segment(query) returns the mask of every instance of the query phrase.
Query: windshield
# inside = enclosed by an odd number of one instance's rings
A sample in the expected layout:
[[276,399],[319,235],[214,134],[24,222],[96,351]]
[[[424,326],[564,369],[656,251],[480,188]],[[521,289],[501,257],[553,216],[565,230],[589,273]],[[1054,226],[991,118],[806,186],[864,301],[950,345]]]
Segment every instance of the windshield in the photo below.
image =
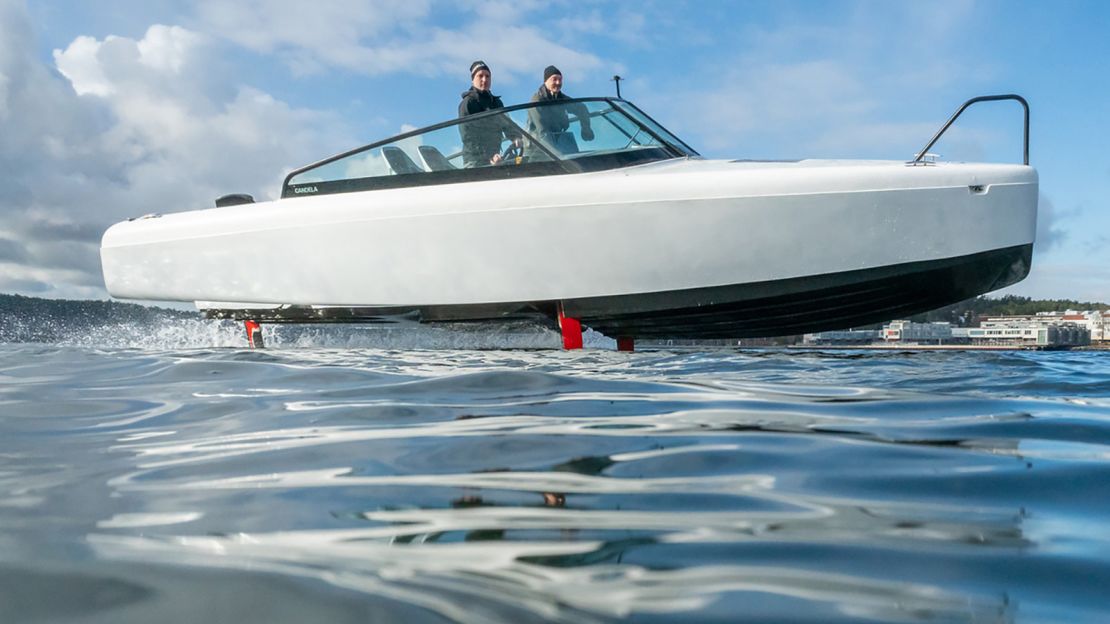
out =
[[519,106],[466,117],[395,137],[317,163],[290,173],[286,180],[282,196],[291,196],[516,177],[564,174],[615,168],[649,161],[696,156],[695,152],[629,103],[608,99],[558,100]]

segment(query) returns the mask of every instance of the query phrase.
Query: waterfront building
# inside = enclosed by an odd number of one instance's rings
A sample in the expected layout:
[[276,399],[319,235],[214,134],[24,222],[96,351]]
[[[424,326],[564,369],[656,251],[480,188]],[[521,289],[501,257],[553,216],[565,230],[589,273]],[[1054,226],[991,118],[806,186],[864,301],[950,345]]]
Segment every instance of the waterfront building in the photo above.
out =
[[1049,312],[1032,315],[980,317],[978,327],[954,327],[948,322],[917,323],[907,320],[896,320],[884,325],[881,330],[845,330],[805,334],[803,344],[815,346],[923,346],[944,346],[956,348],[962,345],[987,348],[1023,348],[1046,349],[1085,346],[1097,341],[1110,342],[1110,315],[1097,311],[1080,312],[1070,310],[1063,312]]
[[1068,310],[1063,315],[1061,320],[1073,322],[1082,327],[1087,328],[1090,332],[1092,342],[1105,342],[1110,341],[1110,313],[1105,313],[1099,310],[1078,312]]
[[810,345],[825,345],[829,346],[844,345],[869,345],[881,338],[881,330],[840,330],[806,334],[803,337],[803,344]]
[[894,341],[909,342],[921,344],[942,344],[951,340],[953,336],[951,323],[945,322],[918,323],[906,320],[896,320],[883,327],[881,334],[884,341]]
[[966,334],[969,343],[976,345],[1015,346],[1044,348],[1082,346],[1090,344],[1090,330],[1070,322],[1046,323],[1042,321],[1016,320],[1007,322],[997,321],[975,328],[961,328],[960,334]]
[[1043,327],[1072,324],[1087,330],[1090,342],[1106,342],[1110,340],[1110,315],[1098,310],[1077,311],[1073,310],[1067,310],[1062,312],[1043,312],[1032,315],[997,316],[980,318],[979,326],[985,328],[1011,326],[1015,324]]

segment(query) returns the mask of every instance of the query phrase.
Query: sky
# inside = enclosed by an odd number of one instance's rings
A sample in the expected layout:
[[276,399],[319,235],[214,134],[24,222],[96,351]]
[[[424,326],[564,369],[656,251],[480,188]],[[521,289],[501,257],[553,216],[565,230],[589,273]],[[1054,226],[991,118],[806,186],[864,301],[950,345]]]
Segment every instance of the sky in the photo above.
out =
[[[565,91],[576,97],[614,94],[613,75],[622,75],[621,93],[707,157],[910,159],[963,101],[981,94],[1018,93],[1031,103],[1031,163],[1041,175],[1038,231],[1030,277],[998,294],[1110,303],[1110,1],[757,1],[423,0],[96,0],[0,0],[0,292],[55,298],[107,298],[99,267],[99,238],[110,224],[130,217],[210,207],[215,197],[236,192],[274,200],[288,171],[336,153],[454,117],[472,60],[482,59],[493,69],[493,90],[509,105],[527,101],[550,63],[563,70]],[[973,106],[932,151],[954,161],[1021,162],[1021,109],[1014,101]]]

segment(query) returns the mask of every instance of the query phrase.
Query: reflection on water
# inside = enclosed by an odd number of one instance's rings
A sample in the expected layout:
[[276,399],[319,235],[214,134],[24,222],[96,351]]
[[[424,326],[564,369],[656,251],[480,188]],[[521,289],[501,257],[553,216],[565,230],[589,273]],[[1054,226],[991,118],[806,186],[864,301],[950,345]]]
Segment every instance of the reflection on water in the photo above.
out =
[[[1104,583],[1110,580],[1110,540],[1101,528],[1110,517],[1108,386],[1110,371],[1095,354],[728,352],[431,352],[382,350],[144,351],[0,344],[0,621],[58,620],[80,612],[113,622],[185,619],[203,604],[209,613],[265,615],[267,621],[364,621],[368,615],[403,621],[799,621],[1099,621]],[[52,584],[67,600],[36,602]]]
[[99,555],[106,557],[202,566],[233,567],[317,578],[342,587],[420,606],[463,623],[515,618],[584,621],[642,613],[653,614],[698,611],[724,595],[757,592],[841,606],[846,614],[883,621],[995,621],[1008,614],[1005,599],[994,602],[945,591],[927,585],[776,566],[701,565],[672,569],[653,569],[620,561],[626,550],[649,543],[643,539],[613,542],[480,539],[455,543],[383,543],[356,531],[341,532],[243,535],[231,537],[203,537],[154,538],[93,535],[88,538]]

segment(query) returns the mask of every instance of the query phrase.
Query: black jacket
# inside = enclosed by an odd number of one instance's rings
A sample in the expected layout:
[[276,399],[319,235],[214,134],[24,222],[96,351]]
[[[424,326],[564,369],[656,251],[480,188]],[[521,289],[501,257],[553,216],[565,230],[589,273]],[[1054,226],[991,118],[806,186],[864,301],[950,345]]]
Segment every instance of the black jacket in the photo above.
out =
[[461,94],[462,100],[459,106],[459,118],[489,110],[503,108],[504,106],[499,96],[494,95],[489,91],[480,91],[473,86]]
[[[551,106],[534,108],[529,111],[530,127],[543,134],[552,134],[564,132],[569,128],[570,123],[568,113],[573,114],[579,121],[582,129],[586,134],[590,134],[590,120],[586,106],[581,103],[561,106]],[[538,102],[556,100],[569,100],[572,99],[563,92],[553,93],[548,90],[545,85],[541,85],[531,99],[532,102]]]
[[[460,123],[459,130],[463,145],[463,159],[465,167],[487,166],[493,155],[499,153],[502,138],[506,136],[499,117],[494,118]],[[461,94],[462,100],[459,106],[459,118],[504,107],[500,98],[489,91],[480,91],[473,87]]]

